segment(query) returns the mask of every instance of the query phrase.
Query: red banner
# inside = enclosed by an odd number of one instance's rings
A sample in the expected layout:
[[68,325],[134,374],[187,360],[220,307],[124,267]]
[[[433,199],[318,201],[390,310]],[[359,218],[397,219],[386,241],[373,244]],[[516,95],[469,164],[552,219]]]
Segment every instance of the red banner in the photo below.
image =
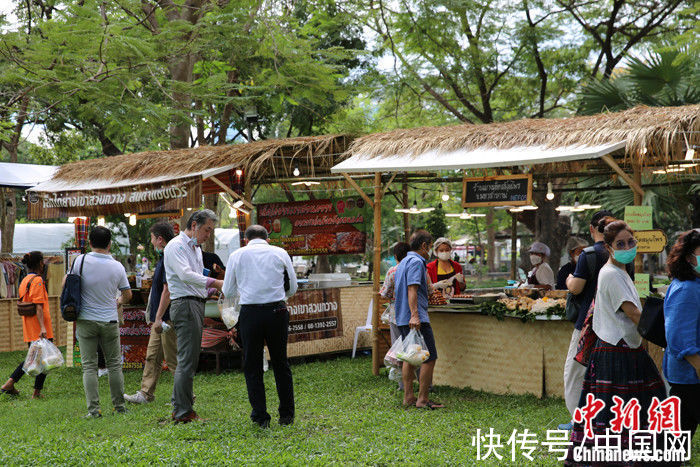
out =
[[282,247],[291,255],[357,254],[365,253],[367,237],[366,231],[369,208],[360,196],[351,198],[336,198],[295,202],[262,204],[257,206],[258,223],[266,227],[270,237],[270,243]]

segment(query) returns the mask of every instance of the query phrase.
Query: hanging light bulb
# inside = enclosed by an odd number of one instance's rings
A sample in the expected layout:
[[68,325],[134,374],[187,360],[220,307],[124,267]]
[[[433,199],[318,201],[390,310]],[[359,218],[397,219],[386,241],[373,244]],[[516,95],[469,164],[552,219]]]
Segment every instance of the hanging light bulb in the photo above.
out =
[[126,213],[123,215],[127,218],[129,218],[131,214],[130,213]]
[[231,218],[235,218],[237,217],[237,213],[236,209],[232,208],[231,208],[229,213],[229,217]]
[[448,191],[446,186],[445,185],[442,196],[442,201],[448,201],[450,198]]
[[97,225],[100,226],[104,227],[105,225],[105,218],[103,216],[99,216],[97,219]]
[[293,171],[293,175],[295,176],[299,176],[300,175],[300,171],[298,167],[295,167]]
[[553,187],[552,182],[548,182],[547,185],[547,190],[546,199],[550,201],[554,199]]
[[574,207],[577,208],[581,205],[580,204],[578,196],[576,196],[575,199]]
[[236,169],[235,173],[236,173],[237,176],[241,176],[243,173],[244,172],[240,169]]
[[135,226],[137,222],[137,219],[135,214],[131,214],[129,218],[129,223],[131,226]]

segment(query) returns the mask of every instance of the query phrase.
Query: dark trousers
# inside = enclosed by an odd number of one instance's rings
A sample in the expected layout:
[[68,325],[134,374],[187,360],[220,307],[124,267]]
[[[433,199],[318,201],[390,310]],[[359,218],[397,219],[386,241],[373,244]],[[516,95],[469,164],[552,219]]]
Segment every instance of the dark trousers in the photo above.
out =
[[681,401],[680,407],[681,417],[681,430],[691,432],[691,438],[694,434],[700,422],[700,384],[692,384],[688,385],[682,384],[671,384],[670,396],[678,396]]
[[[24,362],[21,362],[11,375],[10,377],[14,382],[18,382],[25,374],[23,370]],[[44,384],[47,374],[45,373],[41,373],[35,377],[34,390],[43,390]],[[31,343],[28,343],[28,347],[31,346]],[[49,339],[52,341],[54,339]]]
[[267,412],[265,390],[263,379],[263,353],[265,343],[268,348],[274,373],[279,402],[279,417],[294,417],[294,398],[292,372],[287,357],[287,343],[289,316],[285,303],[281,303],[272,305],[242,305],[239,320],[241,338],[244,357],[244,370],[249,400],[252,407],[251,418],[255,423],[262,423],[270,420],[270,416]]

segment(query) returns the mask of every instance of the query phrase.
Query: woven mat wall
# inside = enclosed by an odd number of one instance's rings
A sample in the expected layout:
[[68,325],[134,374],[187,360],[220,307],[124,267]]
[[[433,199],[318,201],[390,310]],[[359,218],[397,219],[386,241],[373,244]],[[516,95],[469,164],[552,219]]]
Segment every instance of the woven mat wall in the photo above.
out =
[[431,313],[430,317],[436,340],[438,359],[435,369],[434,383],[458,387],[466,387],[498,394],[531,394],[541,397],[546,395],[563,396],[563,366],[571,334],[571,324],[566,322],[540,321],[523,323],[519,320],[510,318],[500,321],[493,317],[476,314]]
[[[23,339],[22,320],[21,316],[17,312],[16,303],[18,299],[2,299],[0,302],[0,352],[21,350],[25,350],[27,346]],[[52,326],[54,335],[54,342],[59,346],[66,345],[66,323],[61,317],[59,309],[59,297],[49,297],[49,308],[51,315]]]

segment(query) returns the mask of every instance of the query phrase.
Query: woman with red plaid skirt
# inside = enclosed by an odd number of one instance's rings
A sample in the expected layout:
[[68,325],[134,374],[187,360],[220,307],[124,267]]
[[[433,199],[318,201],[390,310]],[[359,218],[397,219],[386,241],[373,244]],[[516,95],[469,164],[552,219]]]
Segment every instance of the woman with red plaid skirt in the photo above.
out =
[[[577,460],[574,456],[574,449],[583,446],[585,450],[596,445],[596,439],[604,435],[619,435],[621,453],[628,449],[629,440],[628,429],[638,413],[638,430],[646,430],[649,425],[648,411],[655,396],[660,402],[666,399],[665,386],[653,361],[641,345],[643,340],[637,330],[641,314],[641,302],[633,283],[625,269],[625,265],[635,261],[637,242],[631,229],[625,222],[607,216],[600,221],[604,226],[604,242],[610,256],[608,262],[600,270],[593,317],[593,327],[597,340],[591,353],[578,407],[574,415],[575,422],[571,437],[572,444],[567,457],[567,465],[649,465],[649,462],[602,462]],[[610,445],[609,439],[600,438],[597,444]],[[623,412],[630,417],[619,417]]]

